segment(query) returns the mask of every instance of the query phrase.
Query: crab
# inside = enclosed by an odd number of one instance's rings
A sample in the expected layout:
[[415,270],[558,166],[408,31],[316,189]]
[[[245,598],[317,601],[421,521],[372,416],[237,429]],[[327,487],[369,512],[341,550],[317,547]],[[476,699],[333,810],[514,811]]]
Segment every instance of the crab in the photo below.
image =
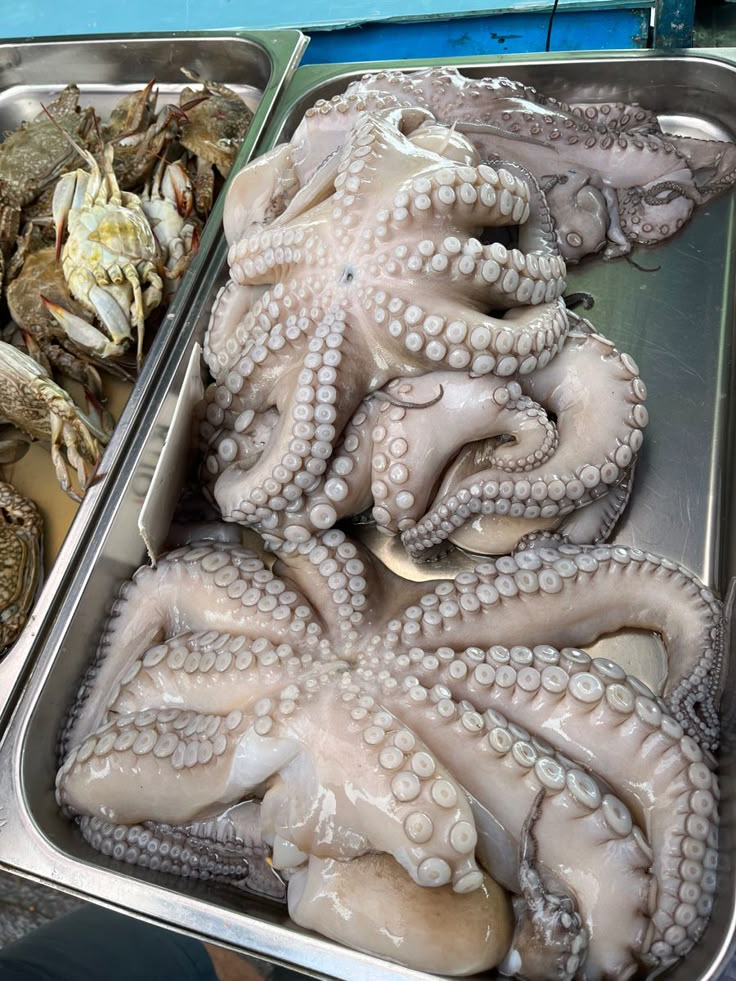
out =
[[[120,190],[113,168],[114,148],[112,144],[105,144],[102,171],[92,154],[81,146],[76,149],[89,165],[89,171],[77,170],[64,176],[57,185],[53,202],[57,255],[61,254],[62,267],[71,295],[89,312],[97,316],[108,332],[109,336],[71,312],[49,308],[54,316],[76,344],[93,355],[104,358],[115,358],[125,353],[132,337],[131,326],[137,330],[137,363],[141,366],[145,317],[161,303],[163,295],[162,260],[158,244],[137,195]],[[62,249],[64,233],[68,226],[68,238]]]
[[25,624],[39,584],[42,566],[42,543],[43,525],[40,513],[36,505],[18,493],[9,482],[0,481],[0,653],[14,643]]
[[[79,382],[96,400],[102,398],[102,384],[97,370],[90,362],[91,356],[78,346],[60,325],[52,313],[52,309],[67,310],[83,320],[86,310],[71,297],[53,246],[45,246],[43,237],[30,221],[26,226],[8,270],[6,297],[10,314],[29,352],[49,374],[58,373]],[[98,359],[97,364],[112,373],[125,378],[131,377],[121,366]]]
[[198,211],[205,216],[211,211],[214,190],[214,166],[226,180],[233,165],[239,148],[253,117],[252,112],[238,94],[224,85],[205,80],[189,69],[182,69],[183,74],[189,79],[202,85],[204,90],[197,92],[189,87],[183,88],[178,106],[183,117],[179,139],[182,146],[196,158],[195,203]]
[[165,261],[165,288],[164,297],[167,302],[171,299],[198,249],[201,224],[193,212],[194,189],[188,174],[180,164],[161,161],[157,166],[153,179],[146,187],[141,197],[141,205],[157,240]]
[[109,121],[102,129],[103,142],[112,143],[115,148],[114,165],[115,174],[121,189],[130,190],[149,179],[157,158],[174,135],[174,114],[169,106],[165,106],[157,116],[155,111],[158,93],[153,88],[155,80],[151,80],[144,88],[127,95],[117,103],[111,114]]
[[108,441],[109,433],[77,406],[66,391],[56,384],[35,360],[5,341],[0,341],[0,423],[10,423],[31,437],[49,444],[53,466],[61,488],[75,501],[82,500],[70,482],[71,469],[75,470],[81,493],[85,491],[93,476],[101,455],[100,445]]
[[22,210],[54,183],[61,174],[73,164],[76,150],[67,137],[79,142],[84,142],[91,130],[96,118],[93,107],[81,111],[79,104],[80,93],[76,85],[69,85],[31,121],[23,123],[17,130],[8,134],[0,147],[0,250],[7,261],[19,229]]

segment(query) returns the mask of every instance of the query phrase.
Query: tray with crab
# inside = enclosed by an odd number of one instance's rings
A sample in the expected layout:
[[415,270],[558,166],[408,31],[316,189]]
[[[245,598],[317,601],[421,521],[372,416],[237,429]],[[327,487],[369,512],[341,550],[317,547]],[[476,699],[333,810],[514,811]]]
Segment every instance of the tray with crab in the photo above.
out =
[[726,963],[736,930],[734,811],[734,694],[732,685],[734,410],[733,184],[736,180],[736,51],[558,55],[436,65],[313,66],[298,71],[253,160],[233,177],[224,199],[223,228],[100,511],[98,523],[49,610],[49,628],[33,649],[33,668],[0,747],[0,799],[9,802],[0,839],[0,863],[97,902],[325,977],[359,981],[502,974],[527,979],[716,978]]
[[[0,313],[0,510],[2,514],[4,567],[0,595],[0,651],[5,652],[19,638],[42,579],[51,570],[83,497],[99,498],[122,441],[112,436],[119,421],[121,435],[130,431],[209,250],[220,218],[218,197],[232,169],[249,160],[277,96],[297,62],[305,41],[297,31],[211,33],[7,42],[0,45]],[[76,527],[75,543],[88,523],[94,503],[89,499],[84,518]]]

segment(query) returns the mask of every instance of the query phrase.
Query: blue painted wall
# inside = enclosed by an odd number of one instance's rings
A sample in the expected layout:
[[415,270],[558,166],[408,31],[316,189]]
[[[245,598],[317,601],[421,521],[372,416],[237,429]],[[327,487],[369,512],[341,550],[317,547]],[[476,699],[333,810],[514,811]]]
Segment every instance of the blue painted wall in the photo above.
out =
[[[532,11],[451,20],[438,20],[409,23],[368,24],[358,27],[326,32],[319,31],[309,32],[311,40],[301,64],[332,63],[342,61],[389,60],[430,57],[490,56],[545,50],[549,13]],[[553,21],[550,49],[560,51],[599,49],[609,50],[647,47],[650,11],[645,8],[637,10],[558,11]]]
[[[28,37],[122,33],[299,27],[313,36],[304,61],[308,63],[427,57],[489,55],[544,50],[551,0],[315,0],[269,0],[245,3],[227,0],[113,0],[0,0],[0,29],[5,37]],[[649,10],[654,0],[560,0],[552,37],[552,50],[614,49],[646,46]]]

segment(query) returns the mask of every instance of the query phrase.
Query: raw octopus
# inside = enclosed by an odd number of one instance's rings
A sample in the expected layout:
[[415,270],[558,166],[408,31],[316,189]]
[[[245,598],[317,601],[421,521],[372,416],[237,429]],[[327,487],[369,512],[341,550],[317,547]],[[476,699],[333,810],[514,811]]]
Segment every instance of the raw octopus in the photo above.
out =
[[[67,724],[56,795],[68,814],[79,816],[87,840],[107,854],[155,869],[248,883],[246,864],[254,848],[252,826],[238,822],[237,803],[258,797],[260,832],[288,886],[289,910],[298,923],[415,967],[428,965],[423,949],[433,933],[433,950],[447,938],[454,960],[433,968],[461,975],[500,964],[526,978],[628,978],[642,966],[666,965],[687,952],[705,928],[716,884],[718,792],[711,755],[670,711],[685,678],[719,675],[724,642],[721,604],[687,572],[667,560],[619,546],[539,548],[482,564],[455,579],[418,584],[398,578],[335,529],[284,550],[273,571],[243,546],[203,543],[179,548],[125,584]],[[592,659],[578,647],[627,625],[658,631],[670,660],[663,700],[608,658]],[[380,915],[345,919],[343,904],[380,901]],[[230,823],[226,849],[210,830]],[[382,925],[401,936],[395,946],[386,943]]]
[[[503,552],[531,532],[557,526],[576,543],[604,540],[625,504],[647,417],[646,390],[633,359],[576,321],[575,337],[568,337],[570,317],[561,298],[565,268],[557,253],[548,209],[536,182],[523,169],[485,167],[468,141],[413,109],[360,116],[341,151],[311,179],[278,219],[231,244],[231,281],[217,299],[206,341],[206,361],[215,380],[202,430],[208,472],[216,478],[212,493],[225,519],[255,526],[270,544],[299,540],[373,504],[373,517],[386,533],[399,533],[412,555],[431,552],[451,539],[483,554]],[[448,422],[444,446],[430,459],[415,436],[440,416]],[[245,209],[248,188],[254,220],[263,213],[258,160],[234,201]],[[519,227],[519,250],[478,240],[482,231],[510,225]],[[592,411],[601,419],[583,440]],[[508,515],[515,538],[503,524],[488,525]],[[501,318],[478,312],[488,308],[507,311]],[[545,410],[556,415],[554,429],[547,425]]]

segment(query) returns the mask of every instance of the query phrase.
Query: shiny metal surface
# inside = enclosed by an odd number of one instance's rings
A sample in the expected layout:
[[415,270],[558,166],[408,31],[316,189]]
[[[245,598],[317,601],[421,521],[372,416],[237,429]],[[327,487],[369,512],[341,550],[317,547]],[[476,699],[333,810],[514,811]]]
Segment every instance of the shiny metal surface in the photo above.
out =
[[[382,962],[295,928],[281,908],[218,888],[189,883],[112,862],[91,851],[57,812],[53,794],[56,734],[85,664],[90,658],[117,585],[144,559],[144,545],[135,532],[137,518],[172,414],[192,347],[204,335],[210,302],[225,273],[226,245],[220,242],[202,276],[189,310],[149,390],[140,426],[108,481],[97,524],[81,546],[44,638],[38,638],[38,660],[0,747],[1,864],[74,893],[187,932],[288,963],[317,976],[360,981],[421,980],[430,976]],[[687,565],[723,592],[736,569],[736,533],[733,520],[734,436],[736,417],[736,368],[734,364],[734,199],[727,197],[700,211],[682,234],[660,248],[636,256],[646,273],[621,260],[608,264],[595,259],[570,273],[570,291],[588,291],[596,300],[590,315],[599,328],[638,361],[649,391],[650,423],[631,505],[616,537],[668,555]],[[689,52],[665,58],[649,52],[618,57],[532,58],[462,66],[476,76],[499,70],[563,98],[574,90],[618,100],[638,100],[665,113],[698,117],[705,111],[719,131],[736,134],[736,50],[717,53]],[[710,928],[700,946],[667,976],[678,981],[710,981],[719,975],[733,943],[736,915],[736,884],[733,876],[736,761],[735,692],[727,690],[722,761],[722,849],[720,888]],[[331,97],[368,66],[301,69],[262,146],[287,138],[305,109],[319,97]],[[387,542],[385,557],[406,573],[406,558]],[[446,573],[467,560],[461,557],[445,564]]]
[[[236,169],[245,164],[251,157],[269,119],[275,102],[292,75],[307,42],[298,31],[276,32],[236,32],[82,38],[0,44],[0,130],[10,130],[37,113],[39,101],[48,101],[72,80],[80,86],[83,105],[93,104],[104,116],[124,93],[143,86],[155,76],[160,92],[159,104],[175,99],[188,82],[179,71],[182,66],[235,87],[256,113],[238,155]],[[80,548],[94,524],[142,408],[148,403],[165,357],[213,249],[220,237],[222,198],[221,194],[203,231],[200,248],[160,326],[101,463],[97,480],[86,495],[25,630],[0,666],[0,727],[38,647],[54,600],[75,565]]]

